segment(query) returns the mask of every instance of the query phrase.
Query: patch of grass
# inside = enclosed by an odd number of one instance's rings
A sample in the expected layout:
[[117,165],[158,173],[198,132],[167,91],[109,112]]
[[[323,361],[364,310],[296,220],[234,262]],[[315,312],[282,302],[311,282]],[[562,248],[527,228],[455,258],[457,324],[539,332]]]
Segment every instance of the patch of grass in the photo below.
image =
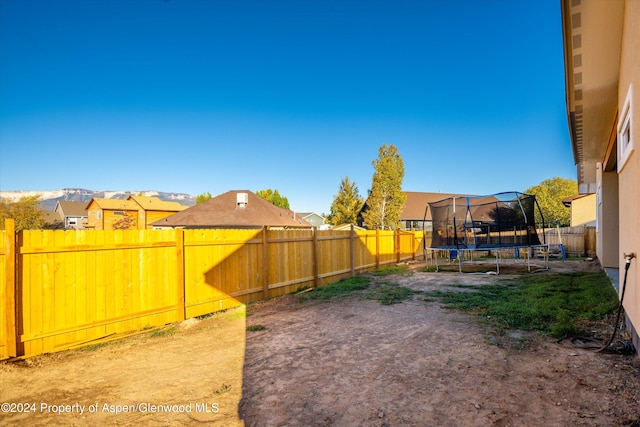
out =
[[377,301],[384,305],[390,305],[399,303],[411,298],[414,295],[422,291],[417,291],[389,282],[382,282],[370,288],[366,296],[368,299],[372,299]]
[[552,336],[560,338],[561,337],[574,336],[579,334],[582,332],[573,320],[570,313],[566,310],[560,309],[557,315],[556,322],[551,325],[550,333]]
[[576,322],[582,320],[598,320],[615,311],[618,304],[617,296],[604,272],[548,275],[534,275],[524,276],[515,280],[506,280],[497,285],[475,286],[460,286],[473,292],[442,291],[426,292],[427,298],[436,298],[447,307],[456,309],[481,316],[490,324],[499,328],[516,329],[537,331],[557,337],[569,335],[579,332]]
[[172,326],[162,328],[154,329],[154,330],[150,332],[149,336],[155,338],[165,337],[173,335],[176,331],[177,327],[177,325],[170,325]]
[[320,300],[327,300],[337,298],[341,298],[353,295],[354,292],[360,291],[368,288],[370,284],[370,279],[364,276],[357,276],[346,279],[340,281],[316,288],[314,290],[297,295],[299,301]]
[[241,319],[246,317],[246,310],[242,309],[244,310],[237,310],[227,314],[227,316],[228,320],[232,321],[237,319]]
[[213,392],[214,396],[219,396],[228,392],[231,390],[231,386],[225,383],[223,383],[221,387]]
[[99,343],[93,344],[85,346],[79,348],[80,351],[87,352],[97,351],[97,350],[106,346],[110,344],[107,342],[101,342]]
[[397,274],[410,273],[410,271],[406,265],[401,265],[397,266],[390,266],[384,267],[371,271],[370,274],[377,276],[384,276],[388,275]]
[[375,300],[385,305],[389,305],[399,303],[410,298],[421,291],[415,291],[397,284],[386,281],[377,283],[365,275],[346,279],[311,290],[297,295],[299,302],[314,300],[326,301],[327,300],[354,297],[371,300]]
[[246,327],[246,331],[252,332],[253,331],[259,331],[264,330],[267,328],[263,325],[259,324],[254,324],[256,325],[251,325]]

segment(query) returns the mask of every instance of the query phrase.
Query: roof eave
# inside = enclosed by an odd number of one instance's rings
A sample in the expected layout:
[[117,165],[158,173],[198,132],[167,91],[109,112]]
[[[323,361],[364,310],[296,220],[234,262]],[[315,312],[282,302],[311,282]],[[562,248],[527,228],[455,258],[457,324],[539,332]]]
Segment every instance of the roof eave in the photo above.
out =
[[595,182],[595,163],[604,161],[610,136],[615,124],[618,101],[618,84],[624,10],[624,0],[613,0],[605,2],[561,0],[567,118],[574,160],[578,168],[578,182],[587,186]]

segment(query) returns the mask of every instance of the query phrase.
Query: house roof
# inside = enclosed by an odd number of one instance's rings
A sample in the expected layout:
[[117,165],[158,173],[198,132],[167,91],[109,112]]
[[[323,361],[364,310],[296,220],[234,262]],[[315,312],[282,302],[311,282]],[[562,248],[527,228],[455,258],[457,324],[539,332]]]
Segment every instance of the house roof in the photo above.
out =
[[[312,226],[298,215],[294,216],[294,211],[278,207],[247,190],[232,190],[160,220],[153,222],[151,226],[162,227],[208,228],[219,227],[232,227],[255,228],[265,226],[294,227],[310,227]],[[245,193],[247,197],[245,206],[238,202],[239,193]]]
[[321,220],[324,221],[324,217],[321,215],[314,212],[296,212],[296,218],[301,218],[307,220],[310,218],[316,217]]
[[41,210],[42,218],[45,223],[46,224],[50,224],[55,222],[56,221],[62,221],[62,219],[58,213],[46,210]]
[[106,210],[116,210],[137,211],[141,208],[135,201],[119,199],[97,198],[93,198],[86,206],[88,210],[92,203],[96,203],[101,209]]
[[164,201],[156,197],[138,196],[130,195],[127,200],[132,200],[142,207],[146,211],[150,211],[179,212],[188,208],[188,206],[185,206],[177,202],[168,201]]
[[[428,203],[432,203],[438,201],[452,197],[457,197],[462,195],[456,194],[421,192],[403,192],[407,195],[407,199],[403,206],[400,216],[400,220],[423,220],[427,209]],[[427,211],[427,220],[431,220],[431,214]]]
[[588,196],[588,194],[580,194],[562,199],[562,202],[565,207],[571,207],[571,205],[574,200],[582,198]]
[[75,217],[87,217],[87,202],[62,201],[58,201],[55,210],[56,211],[60,210],[63,217],[68,217],[66,216]]
[[321,215],[314,212],[296,212],[296,217],[306,218],[310,216],[314,216],[314,215],[321,219],[323,219],[325,218]]

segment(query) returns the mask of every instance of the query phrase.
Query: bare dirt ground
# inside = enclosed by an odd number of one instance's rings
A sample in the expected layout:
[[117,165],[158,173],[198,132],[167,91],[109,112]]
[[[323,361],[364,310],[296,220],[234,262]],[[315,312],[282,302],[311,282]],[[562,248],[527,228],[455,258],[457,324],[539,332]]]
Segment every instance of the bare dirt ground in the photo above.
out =
[[[425,302],[419,297],[392,306],[353,297],[335,301],[298,303],[292,295],[228,311],[205,319],[193,319],[155,331],[92,347],[0,364],[0,402],[8,402],[0,413],[0,424],[33,425],[143,425],[298,426],[611,426],[640,425],[640,368],[637,357],[604,354],[560,345],[550,338],[530,337],[523,347],[521,340],[494,336],[471,316],[441,308],[437,302]],[[510,276],[415,272],[382,278],[414,289],[429,290],[455,283],[490,284]],[[596,268],[587,262],[554,263],[549,273]]]

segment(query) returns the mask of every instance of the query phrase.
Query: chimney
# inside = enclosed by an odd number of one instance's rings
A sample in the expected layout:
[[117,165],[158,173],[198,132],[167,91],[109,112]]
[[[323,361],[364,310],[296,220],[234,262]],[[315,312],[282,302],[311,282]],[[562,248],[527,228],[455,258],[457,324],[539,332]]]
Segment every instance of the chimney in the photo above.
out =
[[248,194],[246,193],[237,193],[237,208],[245,208],[248,203]]

